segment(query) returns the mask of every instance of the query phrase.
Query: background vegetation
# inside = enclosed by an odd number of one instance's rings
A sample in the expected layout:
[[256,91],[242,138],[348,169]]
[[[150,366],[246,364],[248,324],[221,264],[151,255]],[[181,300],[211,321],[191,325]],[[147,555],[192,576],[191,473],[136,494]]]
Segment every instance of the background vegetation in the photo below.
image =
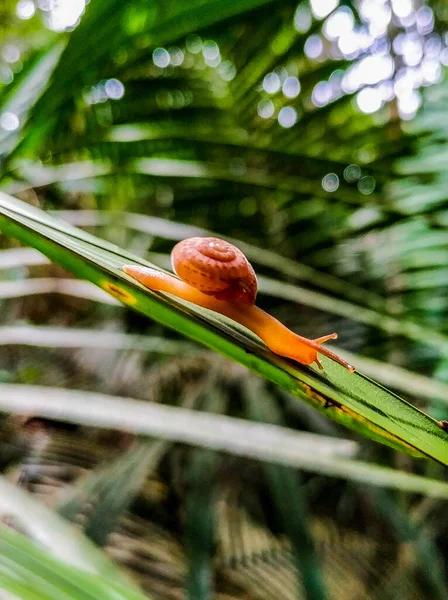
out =
[[[448,241],[447,118],[448,10],[444,1],[288,2],[265,0],[133,0],[22,1],[4,2],[0,10],[0,189],[165,268],[174,241],[207,231],[239,241],[260,274],[259,304],[304,336],[315,337],[338,330],[338,350],[361,370],[438,420],[448,419]],[[391,598],[447,598],[447,534],[445,468],[433,461],[417,459],[342,428],[280,388],[123,306],[90,284],[77,280],[37,252],[0,236],[0,465],[0,509],[5,527],[0,529],[0,588],[19,598],[180,598]],[[31,402],[42,397],[58,406],[52,418],[33,413]],[[132,418],[144,408],[130,399],[146,402],[151,418]],[[256,429],[260,421],[277,427]]]

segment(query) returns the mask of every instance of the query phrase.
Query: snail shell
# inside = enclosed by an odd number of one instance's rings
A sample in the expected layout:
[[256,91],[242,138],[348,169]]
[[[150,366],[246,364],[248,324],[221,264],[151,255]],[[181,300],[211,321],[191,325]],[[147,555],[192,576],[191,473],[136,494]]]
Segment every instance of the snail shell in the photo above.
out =
[[257,292],[257,282],[255,272],[243,253],[233,245],[223,240],[211,237],[193,237],[180,242],[173,248],[171,256],[173,269],[182,280],[203,293],[214,297],[219,300],[235,303],[254,304]]

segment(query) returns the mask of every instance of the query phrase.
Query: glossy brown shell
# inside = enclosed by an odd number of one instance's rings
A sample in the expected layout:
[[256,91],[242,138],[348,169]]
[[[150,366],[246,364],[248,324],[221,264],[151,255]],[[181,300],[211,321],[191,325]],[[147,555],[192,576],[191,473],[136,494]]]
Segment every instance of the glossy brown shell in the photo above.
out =
[[237,303],[254,304],[257,291],[257,282],[255,272],[243,253],[235,246],[223,240],[211,237],[194,237],[182,241],[173,248],[171,255],[173,269],[180,278],[203,293],[225,301]]

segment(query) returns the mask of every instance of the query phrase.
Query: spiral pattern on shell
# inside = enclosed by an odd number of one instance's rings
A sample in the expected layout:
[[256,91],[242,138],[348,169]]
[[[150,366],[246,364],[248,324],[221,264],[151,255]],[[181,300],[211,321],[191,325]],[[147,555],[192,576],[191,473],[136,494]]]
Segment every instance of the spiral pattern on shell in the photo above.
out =
[[223,240],[211,237],[194,237],[179,242],[173,249],[171,255],[173,269],[180,278],[203,293],[224,301],[248,304],[254,304],[257,291],[257,282],[255,272],[243,253],[235,246]]

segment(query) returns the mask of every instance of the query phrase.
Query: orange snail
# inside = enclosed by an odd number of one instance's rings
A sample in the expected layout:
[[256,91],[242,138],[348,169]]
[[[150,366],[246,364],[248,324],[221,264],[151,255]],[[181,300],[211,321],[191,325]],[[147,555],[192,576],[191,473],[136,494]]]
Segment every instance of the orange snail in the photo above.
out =
[[224,315],[243,325],[260,337],[273,353],[289,358],[306,365],[316,362],[321,370],[323,367],[316,353],[327,356],[353,372],[354,368],[331,351],[321,346],[324,342],[338,338],[336,333],[311,340],[295,334],[276,319],[255,305],[257,290],[257,282],[255,272],[243,253],[233,245],[225,241],[211,237],[193,237],[180,242],[173,248],[171,255],[173,269],[180,279],[172,275],[149,268],[135,265],[125,265],[123,271],[151,290],[167,292],[182,299]]

